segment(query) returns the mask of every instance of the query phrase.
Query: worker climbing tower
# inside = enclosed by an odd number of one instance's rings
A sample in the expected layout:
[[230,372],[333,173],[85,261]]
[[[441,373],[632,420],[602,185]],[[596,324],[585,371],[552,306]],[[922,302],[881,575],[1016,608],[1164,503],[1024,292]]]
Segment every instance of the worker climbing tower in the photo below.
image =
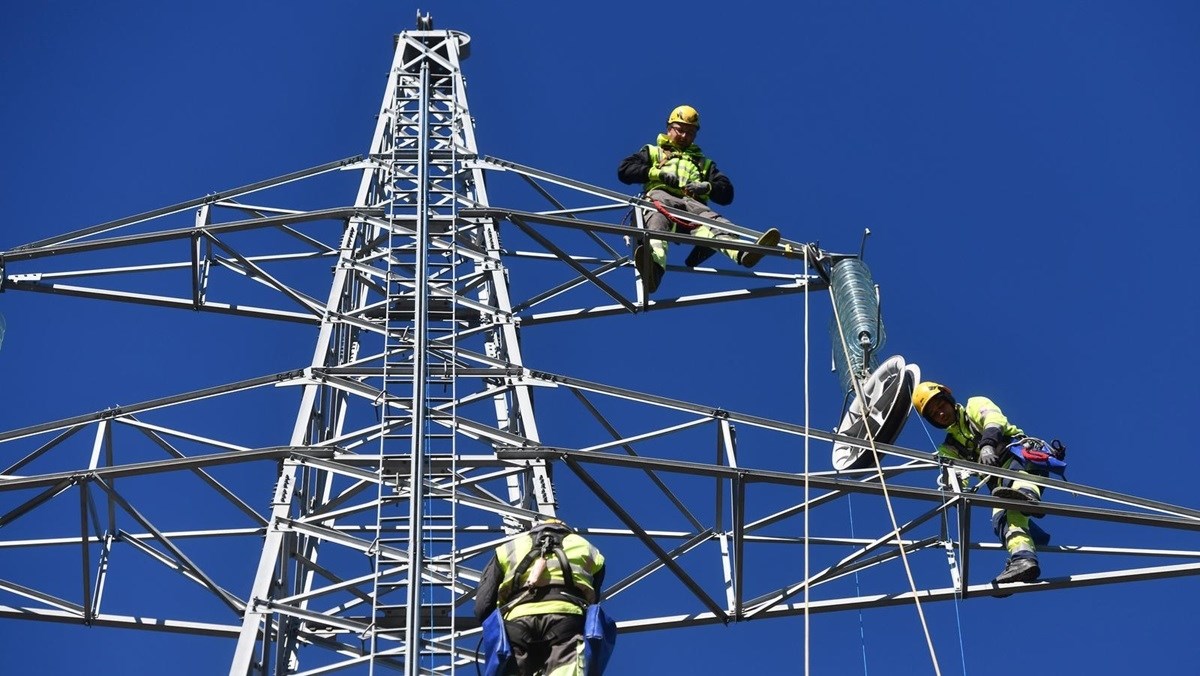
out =
[[[252,323],[270,341],[304,342],[307,361],[169,392],[100,409],[0,433],[0,622],[41,621],[227,638],[231,674],[350,673],[475,673],[480,629],[471,612],[475,586],[493,548],[545,516],[560,515],[602,549],[608,561],[606,605],[625,633],[1008,593],[970,573],[972,556],[999,546],[970,528],[972,510],[1008,504],[985,494],[934,489],[937,473],[954,468],[924,452],[891,445],[907,417],[917,367],[896,356],[885,358],[877,291],[861,255],[835,254],[796,240],[765,248],[754,243],[764,228],[720,224],[744,238],[727,246],[768,256],[762,270],[676,269],[707,284],[703,293],[645,294],[630,252],[649,204],[640,198],[480,153],[463,76],[471,39],[420,17],[417,29],[399,34],[369,152],[0,251],[3,293],[34,292],[174,312],[238,336]],[[523,338],[544,327],[757,301],[826,291],[831,299],[833,344],[847,402],[837,434],[802,419],[777,420],[707,402],[691,402],[551,370],[523,349]],[[1200,512],[1046,478],[1075,504],[1044,503],[1048,516],[1200,531]],[[1200,573],[1200,552],[1137,550],[1145,560],[1161,554],[1170,564],[1129,570],[1064,561],[1123,552],[1061,547],[1057,577],[1019,591]],[[871,522],[867,537],[836,531],[842,514],[830,509],[854,496],[898,502],[901,518]],[[806,466],[809,442],[833,449],[833,469]],[[809,514],[826,520],[822,538],[809,537]],[[661,233],[671,243],[704,244],[686,233]],[[10,333],[31,320],[9,312]]]

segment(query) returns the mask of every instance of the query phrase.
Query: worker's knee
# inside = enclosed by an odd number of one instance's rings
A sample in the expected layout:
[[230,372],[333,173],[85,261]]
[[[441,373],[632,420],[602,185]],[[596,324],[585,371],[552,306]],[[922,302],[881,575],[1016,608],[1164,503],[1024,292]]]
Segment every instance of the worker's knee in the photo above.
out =
[[656,212],[646,219],[646,228],[651,231],[660,232],[672,232],[675,230],[674,223],[661,214]]
[[1030,521],[1028,516],[1018,511],[995,509],[992,514],[992,525],[995,534],[1003,543],[1012,532],[1028,533]]

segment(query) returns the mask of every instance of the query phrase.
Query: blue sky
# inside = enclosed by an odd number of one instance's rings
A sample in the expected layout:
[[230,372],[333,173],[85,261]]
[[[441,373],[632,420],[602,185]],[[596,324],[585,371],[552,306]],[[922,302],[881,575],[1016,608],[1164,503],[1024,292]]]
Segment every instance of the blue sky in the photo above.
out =
[[[961,395],[986,394],[1029,433],[1067,441],[1072,481],[1194,508],[1200,458],[1186,448],[1199,398],[1188,374],[1198,336],[1191,271],[1200,235],[1200,8],[1190,2],[1097,2],[797,2],[779,10],[699,1],[652,12],[646,3],[613,2],[583,10],[571,3],[422,3],[436,24],[471,34],[472,54],[464,65],[481,152],[613,189],[618,160],[654,138],[670,108],[688,102],[702,113],[700,144],[736,184],[736,202],[721,211],[732,221],[840,252],[856,252],[867,228],[866,260],[881,288],[888,354],[899,354]],[[185,6],[154,3],[27,3],[10,10],[0,32],[0,215],[0,249],[367,151],[395,33],[413,27],[412,3],[217,3]],[[2,430],[212,384],[211,363],[222,360],[260,374],[308,364],[311,333],[278,344],[245,322],[151,310],[117,311],[71,299],[4,293],[0,305],[8,325],[0,356],[5,389]],[[803,305],[795,296],[605,321],[525,334],[527,359],[541,368],[791,422],[803,422]],[[927,610],[942,673],[985,675],[1021,668],[1072,673],[1180,673],[1200,658],[1189,620],[1200,582],[1182,579],[935,604]],[[0,664],[14,673],[152,673],[167,665],[176,673],[218,674],[233,650],[228,642],[8,621],[0,635]],[[795,618],[623,637],[612,673],[804,673],[804,622]],[[812,618],[812,673],[934,673],[914,610],[899,608]],[[828,369],[828,301],[813,297],[812,425],[830,430],[837,422],[842,393]],[[1177,531],[1143,545],[1195,549],[1196,537]],[[1063,545],[1086,533],[1064,518],[1048,525]],[[918,422],[911,420],[899,444],[932,449]],[[684,274],[668,274],[662,292],[687,288]],[[1045,575],[1062,573],[1062,557],[1044,556]],[[652,358],[637,351],[649,339],[669,352]],[[974,559],[985,570],[1003,565],[996,553]]]

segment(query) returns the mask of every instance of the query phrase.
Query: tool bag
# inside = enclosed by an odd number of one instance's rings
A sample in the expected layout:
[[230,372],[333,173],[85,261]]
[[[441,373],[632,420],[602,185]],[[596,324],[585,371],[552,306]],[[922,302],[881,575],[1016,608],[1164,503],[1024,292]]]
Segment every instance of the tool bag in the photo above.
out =
[[589,605],[586,611],[584,633],[585,642],[584,651],[586,668],[585,676],[602,676],[615,646],[617,635],[617,629],[615,621],[604,611],[599,603]]
[[501,608],[497,607],[484,621],[482,625],[482,643],[481,648],[485,657],[483,672],[484,676],[499,676],[503,673],[508,662],[511,657],[511,649],[506,632]]
[[1049,473],[1056,474],[1065,479],[1066,464],[1065,460],[1066,448],[1061,441],[1056,439],[1049,443],[1033,437],[1024,437],[1013,441],[1007,449],[1017,461],[1021,463],[1026,471],[1045,475]]

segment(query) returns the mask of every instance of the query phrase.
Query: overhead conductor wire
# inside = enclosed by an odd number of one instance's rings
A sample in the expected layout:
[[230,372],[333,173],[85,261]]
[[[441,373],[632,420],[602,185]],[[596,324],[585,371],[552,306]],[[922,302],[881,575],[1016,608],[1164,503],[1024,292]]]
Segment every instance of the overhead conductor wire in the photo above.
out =
[[[866,439],[870,446],[874,459],[879,481],[885,500],[894,535],[896,539],[910,589],[927,644],[936,676],[941,675],[936,653],[918,594],[906,550],[901,541],[901,534],[882,468],[881,458],[875,443],[874,434],[869,425],[865,425]],[[838,328],[840,346],[847,363],[851,363],[849,349],[838,312],[838,304],[836,294],[830,294],[835,323]],[[856,395],[865,408],[866,400],[858,378],[851,378]]]

